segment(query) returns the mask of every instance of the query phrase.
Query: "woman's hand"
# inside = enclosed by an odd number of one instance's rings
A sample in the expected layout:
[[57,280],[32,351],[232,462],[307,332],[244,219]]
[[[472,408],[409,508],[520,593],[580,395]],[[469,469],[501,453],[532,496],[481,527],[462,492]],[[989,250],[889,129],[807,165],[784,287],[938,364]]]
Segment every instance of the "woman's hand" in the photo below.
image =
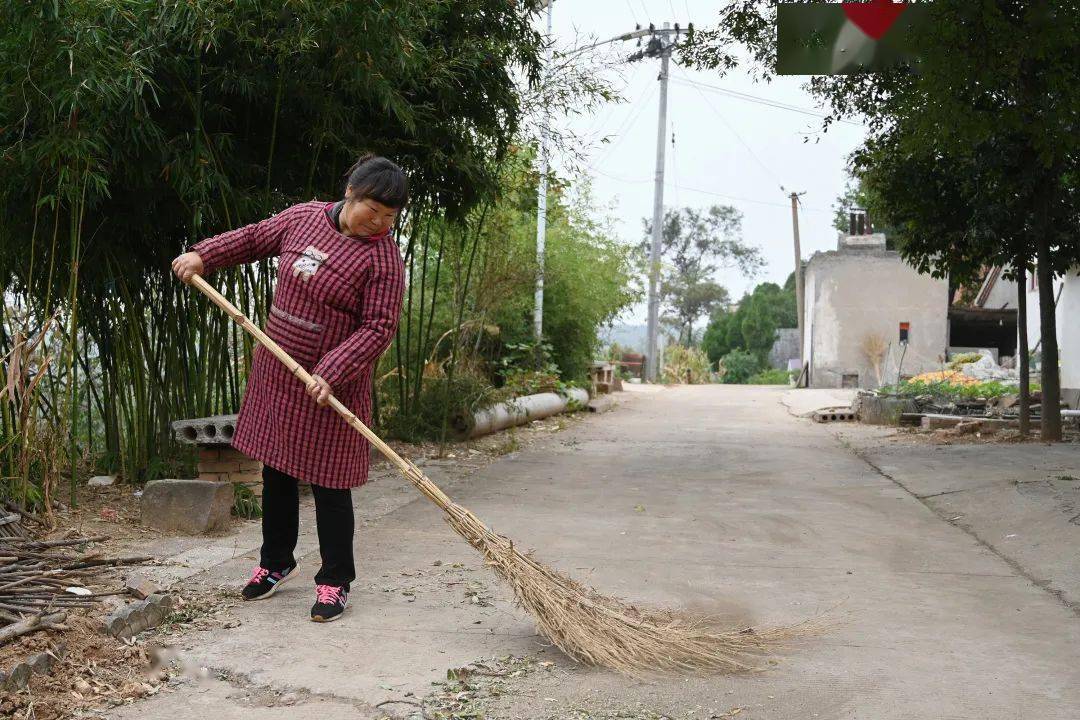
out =
[[174,259],[171,266],[173,271],[179,280],[187,284],[190,284],[192,276],[196,274],[202,275],[204,271],[204,264],[200,255],[196,252],[187,252]]
[[312,375],[312,382],[308,387],[308,394],[315,399],[318,405],[323,406],[327,405],[332,392],[330,385],[324,379],[317,375]]

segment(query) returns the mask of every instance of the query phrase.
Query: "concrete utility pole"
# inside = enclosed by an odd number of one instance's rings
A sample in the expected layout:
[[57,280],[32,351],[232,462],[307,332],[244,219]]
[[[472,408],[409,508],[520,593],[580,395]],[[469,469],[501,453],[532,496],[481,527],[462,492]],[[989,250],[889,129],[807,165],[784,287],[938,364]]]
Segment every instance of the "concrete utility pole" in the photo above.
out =
[[[656,161],[656,176],[654,193],[653,226],[650,253],[650,277],[648,331],[646,354],[646,381],[655,381],[659,367],[657,341],[659,300],[658,293],[663,215],[663,187],[668,79],[670,57],[681,34],[692,29],[692,24],[682,29],[677,22],[673,29],[666,21],[660,29],[651,24],[646,30],[638,26],[635,30],[576,50],[572,55],[614,42],[637,39],[640,47],[643,38],[649,38],[645,48],[630,55],[628,61],[634,61],[657,57],[661,58],[661,70],[658,78],[661,84]],[[546,223],[546,207],[547,169],[546,138],[542,135],[542,172],[539,190],[537,244],[541,270],[537,282],[534,328],[539,339],[542,328],[542,253],[544,228]],[[554,0],[548,0],[548,35],[551,35],[551,6]],[[548,64],[550,64],[550,46],[548,52]]]
[[[538,191],[537,228],[537,272],[534,299],[534,334],[538,343],[542,338],[543,324],[544,276],[545,263],[548,174],[549,170],[547,130],[548,115],[545,102],[545,121],[541,129],[540,146],[540,171]],[[547,0],[547,44],[545,64],[546,73],[550,78],[552,31],[552,8],[554,0]]]
[[790,197],[791,201],[794,243],[795,273],[795,289],[797,304],[797,325],[799,333],[799,343],[800,375],[803,366],[805,365],[804,354],[804,302],[803,279],[801,271],[801,254],[798,213],[799,193],[791,192]]
[[659,78],[660,84],[659,117],[658,121],[653,211],[650,257],[646,360],[646,381],[655,383],[660,365],[658,361],[659,289],[660,263],[662,251],[663,215],[663,188],[665,161],[668,87],[670,58],[677,38],[681,31],[678,25],[673,29],[665,22],[662,29],[657,30],[650,26],[652,35],[645,50],[635,53],[630,59],[635,60],[647,57],[660,57],[661,63]]

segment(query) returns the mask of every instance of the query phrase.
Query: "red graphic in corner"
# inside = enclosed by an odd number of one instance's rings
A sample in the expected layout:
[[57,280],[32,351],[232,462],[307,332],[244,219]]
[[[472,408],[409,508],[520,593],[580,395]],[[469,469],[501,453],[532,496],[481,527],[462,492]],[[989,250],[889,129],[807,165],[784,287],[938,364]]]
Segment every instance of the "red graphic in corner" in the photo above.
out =
[[843,10],[849,20],[865,33],[875,40],[880,40],[889,30],[908,6],[906,3],[895,3],[890,0],[874,0],[874,2],[866,3],[842,3]]

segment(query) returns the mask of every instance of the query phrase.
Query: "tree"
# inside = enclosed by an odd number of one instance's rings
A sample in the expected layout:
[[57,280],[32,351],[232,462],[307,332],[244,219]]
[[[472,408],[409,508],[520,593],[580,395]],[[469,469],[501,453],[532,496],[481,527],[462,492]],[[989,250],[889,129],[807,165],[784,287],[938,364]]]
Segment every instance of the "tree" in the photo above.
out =
[[[728,302],[728,291],[712,279],[713,273],[721,267],[736,267],[749,276],[755,274],[763,264],[759,250],[744,243],[741,238],[741,213],[733,207],[713,205],[704,212],[691,208],[666,211],[663,222],[661,251],[664,267],[660,288],[661,299],[668,309],[670,318],[678,330],[681,343],[688,346],[694,343],[694,326],[698,319],[711,313],[715,308]],[[646,219],[643,224],[646,238],[639,247],[644,254],[648,252],[652,230],[652,222]]]
[[795,327],[797,323],[796,301],[793,284],[795,279],[793,272],[783,288],[773,283],[761,283],[750,293],[745,295],[734,310],[721,309],[714,313],[704,334],[702,344],[711,362],[715,362],[737,349],[753,354],[760,366],[764,366],[775,341],[778,329]]
[[[900,65],[878,73],[812,77],[809,89],[832,107],[824,128],[841,116],[862,115],[870,130],[867,150],[915,160],[941,180],[932,190],[918,184],[890,191],[912,194],[926,203],[939,223],[956,231],[906,238],[899,249],[906,259],[922,271],[964,275],[987,258],[1020,257],[1019,268],[1034,257],[1040,292],[1040,322],[1043,341],[1043,406],[1055,410],[1061,399],[1053,279],[1080,261],[1080,240],[1076,178],[1080,176],[1080,138],[1074,129],[1080,106],[1080,55],[1074,51],[1080,20],[1071,4],[1052,0],[968,2],[964,0],[939,0],[929,5],[930,20],[915,41],[919,60],[917,69]],[[718,26],[691,39],[687,57],[697,64],[726,71],[740,64],[739,49],[748,47],[756,74],[767,77],[775,63],[775,5],[764,6],[753,0],[741,0],[722,9]],[[988,235],[980,218],[964,224],[955,217],[958,207],[941,201],[934,192],[941,188],[954,197],[965,191],[955,188],[988,152],[1012,163],[1012,172],[990,169],[997,183],[976,185],[965,193],[976,200],[980,212],[999,218],[1016,214],[1023,219],[1017,235]],[[1061,415],[1051,409],[1042,414],[1042,439],[1061,439]]]

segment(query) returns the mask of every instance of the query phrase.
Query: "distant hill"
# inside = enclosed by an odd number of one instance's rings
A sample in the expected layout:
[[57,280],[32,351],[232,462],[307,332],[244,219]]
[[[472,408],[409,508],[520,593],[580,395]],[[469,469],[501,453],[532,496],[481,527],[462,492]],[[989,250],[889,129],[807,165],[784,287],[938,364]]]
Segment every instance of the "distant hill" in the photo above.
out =
[[647,326],[643,324],[639,325],[615,325],[610,328],[603,329],[600,334],[603,344],[609,347],[613,342],[628,350],[643,354],[645,350],[647,338]]

